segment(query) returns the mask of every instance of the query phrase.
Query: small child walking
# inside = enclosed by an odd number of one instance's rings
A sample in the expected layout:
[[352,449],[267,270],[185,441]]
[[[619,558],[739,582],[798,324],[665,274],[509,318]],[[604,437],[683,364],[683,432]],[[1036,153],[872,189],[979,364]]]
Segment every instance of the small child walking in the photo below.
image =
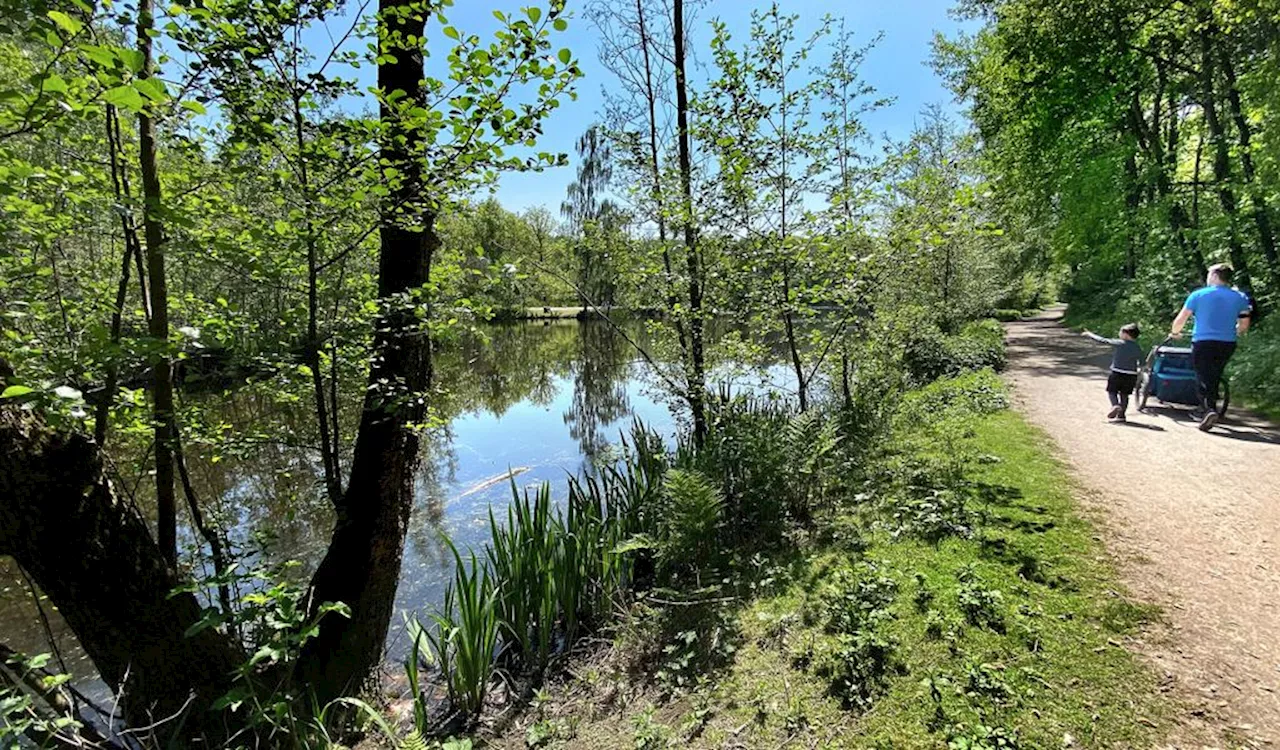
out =
[[1082,334],[1094,341],[1112,346],[1114,349],[1107,386],[1107,391],[1112,408],[1108,415],[1109,420],[1120,422],[1126,421],[1126,413],[1130,395],[1135,389],[1143,358],[1142,351],[1137,341],[1140,331],[1136,324],[1130,323],[1122,327],[1119,332],[1119,338],[1113,339],[1103,337],[1087,330]]

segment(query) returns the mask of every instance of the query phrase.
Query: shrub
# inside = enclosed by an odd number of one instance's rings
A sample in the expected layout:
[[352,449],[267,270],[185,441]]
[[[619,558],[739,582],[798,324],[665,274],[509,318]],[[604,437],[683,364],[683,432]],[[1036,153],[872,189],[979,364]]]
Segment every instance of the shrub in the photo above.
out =
[[963,420],[1000,411],[1008,406],[1008,393],[1005,385],[992,370],[982,370],[958,376],[936,381],[918,391],[907,395],[899,409],[898,420],[899,426],[909,429],[946,420]]
[[1239,351],[1230,364],[1229,369],[1233,391],[1252,403],[1272,413],[1280,413],[1280,327],[1265,320],[1262,325],[1242,338]]
[[935,327],[922,323],[915,329],[907,333],[902,349],[903,369],[910,387],[920,387],[944,377],[987,368],[1000,371],[1006,363],[1003,329],[998,321],[988,319],[968,323],[955,335],[945,335]]
[[675,464],[683,469],[695,469],[718,483],[724,495],[726,530],[736,543],[779,536],[789,522],[806,522],[816,508],[826,504],[838,479],[838,450],[841,440],[837,418],[817,406],[802,414],[790,403],[750,396],[731,397],[724,393],[709,404],[709,431],[703,448],[696,451],[689,441],[682,442]]

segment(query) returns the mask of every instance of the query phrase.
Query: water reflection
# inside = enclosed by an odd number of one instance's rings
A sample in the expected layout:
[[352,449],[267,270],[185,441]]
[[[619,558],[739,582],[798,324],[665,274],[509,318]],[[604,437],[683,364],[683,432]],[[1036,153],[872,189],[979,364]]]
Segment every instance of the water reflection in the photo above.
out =
[[[660,430],[671,430],[672,418],[665,404],[653,396],[653,378],[630,344],[605,324],[594,322],[558,321],[493,326],[441,348],[435,360],[439,390],[434,406],[441,423],[426,440],[396,606],[402,612],[422,611],[438,602],[453,568],[439,531],[446,531],[461,547],[481,545],[487,538],[488,507],[503,508],[511,496],[510,481],[487,482],[516,469],[519,487],[548,481],[563,493],[566,475],[592,470],[592,461],[638,417]],[[189,468],[198,495],[242,547],[260,533],[273,538],[272,556],[301,561],[300,574],[308,575],[324,554],[333,520],[331,507],[324,496],[307,403],[282,404],[276,393],[248,388],[230,395],[200,401],[199,408],[217,416],[225,435],[236,436],[235,444],[215,457],[193,436],[188,447]],[[7,643],[26,652],[47,651],[43,628],[15,566],[0,559],[0,631]],[[347,388],[341,411],[353,433],[361,388]],[[74,640],[54,612],[49,623],[64,650],[74,651]],[[393,657],[400,653],[398,617],[393,620],[389,645]],[[145,509],[150,506],[146,481],[138,481],[136,501]],[[635,325],[628,335],[645,345],[643,326]],[[91,674],[86,664],[71,665],[79,676]]]

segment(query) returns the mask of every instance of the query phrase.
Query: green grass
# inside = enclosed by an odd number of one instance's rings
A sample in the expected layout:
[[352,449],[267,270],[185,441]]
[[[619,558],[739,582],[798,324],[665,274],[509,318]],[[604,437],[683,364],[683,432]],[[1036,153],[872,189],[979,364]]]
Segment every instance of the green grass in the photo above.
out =
[[[869,745],[918,746],[937,740],[928,728],[937,706],[920,684],[927,677],[943,676],[950,684],[942,689],[944,724],[985,725],[1017,730],[1025,746],[1060,746],[1066,733],[1085,746],[1151,747],[1170,718],[1170,708],[1159,701],[1153,677],[1122,645],[1122,638],[1156,615],[1152,607],[1131,602],[1118,590],[1114,572],[1072,498],[1074,486],[1054,457],[1047,439],[1015,413],[1006,411],[983,419],[974,430],[974,447],[997,460],[980,463],[971,478],[1002,489],[978,507],[985,517],[973,539],[950,538],[935,546],[877,536],[865,556],[888,561],[906,596],[900,598],[890,632],[899,640],[906,671],[858,725],[857,732]],[[970,566],[983,589],[1000,591],[1004,634],[965,622],[957,604],[959,573]],[[929,607],[958,628],[953,639],[926,636],[926,618],[911,599],[918,587],[914,574],[922,573],[934,597]],[[956,695],[956,688],[968,688],[968,672],[985,664],[994,665],[994,675],[1010,695],[997,702],[988,695]]]
[[[574,727],[547,746],[574,747],[884,747],[1061,747],[1069,734],[1080,747],[1147,747],[1157,745],[1171,722],[1174,707],[1160,697],[1154,677],[1124,645],[1125,638],[1159,614],[1153,607],[1128,599],[1072,495],[1076,490],[1045,437],[1012,411],[977,418],[965,440],[981,459],[970,466],[968,479],[980,489],[970,501],[975,520],[972,537],[949,536],[934,544],[892,534],[885,516],[868,501],[829,523],[831,538],[801,556],[760,568],[756,597],[728,615],[736,621],[736,644],[728,662],[691,690],[670,690],[620,668],[594,687],[612,681],[607,706],[582,695],[594,693],[580,684],[564,691],[577,697],[559,707],[560,722]],[[866,690],[872,699],[848,701],[849,693],[833,694],[831,672],[823,669],[844,642],[832,629],[832,600],[853,605],[851,622],[894,644],[889,668]],[[849,585],[868,578],[892,578],[897,593],[883,613],[869,615],[833,592],[866,591]],[[515,748],[523,738],[513,737],[495,744]]]

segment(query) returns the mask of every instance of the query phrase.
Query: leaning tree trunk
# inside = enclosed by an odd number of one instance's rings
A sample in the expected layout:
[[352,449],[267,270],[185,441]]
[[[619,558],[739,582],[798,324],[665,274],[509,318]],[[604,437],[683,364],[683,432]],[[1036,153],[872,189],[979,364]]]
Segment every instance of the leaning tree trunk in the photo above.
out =
[[99,450],[88,436],[51,429],[36,415],[13,405],[0,406],[0,555],[11,555],[58,608],[106,683],[116,690],[129,725],[140,728],[167,717],[188,736],[206,733],[219,734],[207,707],[230,687],[232,673],[246,658],[232,640],[211,627],[186,637],[187,629],[201,620],[202,609],[192,593],[170,595],[183,582],[168,563],[138,512],[117,497],[105,474]]
[[378,85],[384,96],[398,90],[408,95],[381,107],[384,130],[381,153],[384,163],[395,166],[399,173],[383,206],[380,231],[379,296],[386,308],[375,332],[371,369],[347,489],[336,505],[337,519],[329,547],[313,578],[310,596],[312,611],[327,602],[342,602],[350,608],[350,617],[329,616],[322,621],[320,634],[305,645],[296,672],[298,683],[313,691],[320,705],[359,688],[381,661],[383,645],[392,615],[412,501],[419,442],[415,427],[425,416],[425,394],[430,382],[430,343],[408,297],[429,281],[431,255],[438,245],[432,214],[418,216],[414,210],[422,185],[422,166],[413,156],[413,143],[421,135],[402,125],[398,114],[421,101],[424,67],[421,43],[424,25],[421,13],[405,7],[407,0],[379,0],[383,60],[378,69]]

